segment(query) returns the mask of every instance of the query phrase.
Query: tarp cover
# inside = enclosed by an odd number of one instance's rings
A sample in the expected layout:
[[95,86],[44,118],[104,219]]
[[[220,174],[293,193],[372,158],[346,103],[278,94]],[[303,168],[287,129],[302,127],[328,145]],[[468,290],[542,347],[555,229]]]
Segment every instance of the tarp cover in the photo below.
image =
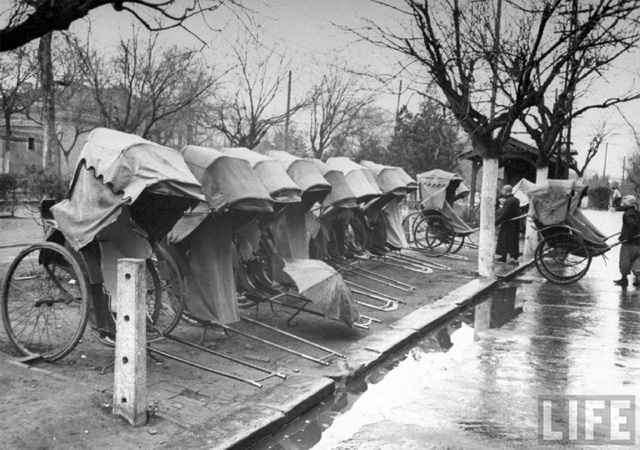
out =
[[450,228],[454,233],[458,235],[465,236],[474,233],[478,228],[472,228],[465,222],[460,218],[453,208],[449,203],[445,203],[441,211],[448,219],[447,223]]
[[360,313],[351,292],[340,274],[334,269],[325,263],[318,260],[284,258],[284,272],[294,281],[300,294],[312,301],[327,318],[336,319],[350,326],[360,321]]
[[269,227],[278,253],[284,258],[309,258],[309,241],[310,237],[307,228],[307,222],[306,215],[308,212],[305,206],[301,203],[296,203],[287,206],[277,214],[269,224]]
[[388,203],[382,212],[383,212],[387,227],[387,243],[396,248],[405,248],[409,247],[402,225],[402,212],[401,207],[402,197],[396,197]]
[[272,199],[247,160],[233,157],[214,149],[195,146],[185,146],[181,151],[187,165],[201,185],[205,197],[211,210],[216,213],[229,209],[262,212],[272,212]]
[[465,195],[470,190],[464,185],[462,177],[455,173],[448,172],[438,169],[434,169],[417,175],[423,209],[434,209],[438,210],[442,209],[445,203],[453,204],[455,200]]
[[391,193],[399,195],[406,195],[407,191],[407,182],[396,168],[375,163],[371,161],[363,160],[360,164],[371,171],[378,186],[384,194]]
[[269,157],[243,147],[225,148],[221,149],[222,152],[231,156],[247,160],[258,176],[264,187],[274,201],[281,203],[291,203],[301,201],[301,197],[302,191],[296,183],[286,172],[280,163]]
[[325,199],[322,204],[323,208],[336,207],[351,208],[356,206],[356,198],[347,181],[342,171],[332,168],[318,159],[313,158],[309,158],[309,161],[311,161],[330,184],[332,189],[328,196]]
[[517,184],[513,186],[513,190],[512,192],[515,197],[520,201],[520,208],[528,206],[529,202],[529,198],[527,193],[536,187],[535,183],[532,182],[524,178],[522,178]]
[[266,152],[266,156],[270,157],[277,161],[284,167],[288,174],[296,183],[304,193],[312,191],[323,191],[329,193],[332,187],[312,162],[306,159],[299,158],[284,151],[275,150]]
[[572,213],[577,209],[579,201],[586,187],[576,180],[547,180],[528,192],[530,202],[529,213],[533,218],[538,220],[542,225],[546,226],[564,223],[568,212]]
[[98,232],[116,220],[123,205],[134,203],[145,189],[164,194],[204,201],[200,185],[188,168],[178,151],[151,142],[137,136],[98,127],[90,134],[80,154],[70,189],[70,199],[61,202],[52,207],[52,212],[62,233],[76,251],[91,242]]
[[208,215],[205,219],[189,236],[186,256],[189,266],[188,274],[186,278],[186,305],[190,313],[201,320],[217,322],[225,324],[237,322],[239,318],[237,304],[235,280],[233,271],[232,234],[232,224],[231,215],[224,214],[219,216]]
[[339,170],[344,174],[347,181],[358,202],[367,202],[374,198],[381,196],[382,192],[376,183],[371,183],[365,172],[369,172],[369,178],[373,175],[364,167],[345,157],[332,157],[327,160],[327,164],[332,168]]
[[403,168],[394,166],[394,170],[398,173],[401,179],[402,179],[406,186],[408,190],[414,191],[418,189],[418,185],[417,181],[412,178]]

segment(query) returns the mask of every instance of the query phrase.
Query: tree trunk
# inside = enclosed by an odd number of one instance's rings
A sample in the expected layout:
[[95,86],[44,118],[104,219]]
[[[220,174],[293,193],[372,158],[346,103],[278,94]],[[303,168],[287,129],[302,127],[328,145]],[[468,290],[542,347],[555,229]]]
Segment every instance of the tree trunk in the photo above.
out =
[[[526,221],[526,226],[525,241],[523,253],[524,261],[529,261],[534,259],[535,255],[535,250],[539,242],[537,230],[535,229],[533,221],[528,213]],[[538,167],[536,173],[536,185],[539,185],[548,180],[548,165],[544,167]]]
[[10,168],[11,146],[11,133],[12,135],[11,126],[11,115],[7,109],[4,114],[5,124],[5,140],[4,147],[2,153],[2,158],[0,161],[0,173],[9,173]]
[[50,172],[55,172],[60,173],[60,159],[58,156],[55,123],[55,106],[54,85],[51,53],[52,33],[48,33],[40,39],[39,49],[38,53],[41,72],[42,104],[43,140],[42,158],[43,170]]
[[481,208],[478,262],[478,272],[481,277],[492,278],[495,272],[495,264],[494,257],[496,244],[495,227],[495,208],[498,183],[499,162],[497,158],[483,158],[483,170],[482,185]]

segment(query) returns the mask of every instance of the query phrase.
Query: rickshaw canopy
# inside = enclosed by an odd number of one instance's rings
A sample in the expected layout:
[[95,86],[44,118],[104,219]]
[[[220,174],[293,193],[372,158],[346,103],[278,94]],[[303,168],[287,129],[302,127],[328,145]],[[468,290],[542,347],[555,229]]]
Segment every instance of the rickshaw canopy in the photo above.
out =
[[529,215],[535,219],[539,225],[546,227],[556,225],[566,225],[573,229],[582,240],[588,242],[594,248],[607,249],[606,237],[582,212],[579,208],[582,199],[586,194],[588,187],[582,184],[580,180],[574,179],[572,180],[547,180],[528,192],[529,200]]
[[255,171],[266,190],[275,202],[282,203],[292,203],[301,201],[302,190],[288,174],[278,161],[244,147],[238,147],[234,148],[224,148],[220,151],[230,156],[243,159],[249,162],[253,170]]
[[528,192],[530,203],[529,214],[536,219],[543,225],[547,226],[564,223],[568,214],[572,214],[577,210],[580,201],[586,192],[587,186],[583,185],[579,180],[574,179],[572,180],[547,180]]
[[190,171],[179,152],[173,149],[153,143],[138,136],[103,128],[97,128],[91,132],[80,154],[69,192],[69,199],[56,204],[51,210],[61,231],[72,246],[77,250],[91,242],[99,232],[117,220],[123,206],[133,204],[144,191],[174,197],[179,197],[193,201],[193,205],[205,200],[201,190],[201,186]]
[[331,186],[332,190],[323,202],[322,206],[326,208],[331,206],[347,208],[351,208],[356,206],[356,198],[347,181],[344,174],[339,170],[331,167],[316,158],[310,158],[307,160],[311,161]]
[[371,171],[378,186],[384,194],[391,193],[398,195],[406,195],[408,192],[408,182],[402,175],[400,171],[404,172],[400,168],[378,164],[371,161],[364,160],[360,162],[360,164]]
[[214,149],[188,145],[180,151],[189,168],[201,185],[204,195],[211,210],[217,213],[229,209],[237,209],[246,211],[267,212],[272,211],[272,200],[269,194],[247,160],[230,156]]
[[367,202],[384,194],[382,192],[373,178],[373,174],[366,168],[345,157],[332,157],[327,160],[327,165],[342,172],[345,176],[350,188],[356,197],[358,202]]
[[469,190],[463,181],[462,177],[455,173],[449,172],[439,169],[435,169],[417,175],[417,178],[420,190],[420,195],[422,199],[422,207],[425,209],[432,209],[441,210],[444,206],[445,202],[451,205],[458,199],[463,197],[468,194]]
[[312,192],[324,192],[328,194],[332,188],[331,184],[324,178],[320,172],[312,162],[306,159],[302,159],[287,152],[276,150],[276,151],[267,151],[266,156],[272,158],[280,163],[285,169],[287,173],[296,183],[303,193]]

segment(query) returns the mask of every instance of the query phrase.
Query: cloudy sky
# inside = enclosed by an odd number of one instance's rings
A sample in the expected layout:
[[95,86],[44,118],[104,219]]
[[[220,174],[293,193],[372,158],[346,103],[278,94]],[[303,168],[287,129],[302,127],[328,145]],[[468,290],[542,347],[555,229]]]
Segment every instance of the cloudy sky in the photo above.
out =
[[[389,11],[368,0],[257,0],[249,6],[258,13],[254,17],[251,27],[267,47],[275,45],[295,61],[293,69],[298,88],[303,88],[323,66],[339,60],[346,61],[355,68],[364,70],[389,71],[393,58],[378,49],[356,41],[355,37],[341,30],[336,25],[357,27],[362,24],[362,17],[372,17],[382,22],[389,18]],[[608,140],[606,173],[619,178],[622,174],[623,158],[629,156],[635,148],[634,136],[626,123],[615,109],[605,111],[594,111],[574,123],[573,134],[574,149],[586,149],[594,130],[599,123],[606,120],[611,130]],[[221,30],[215,32],[197,20],[190,24],[191,29],[208,44],[203,51],[211,65],[228,57],[230,47],[237,38],[240,28],[229,11],[223,10],[214,14],[214,20],[209,24]],[[131,15],[115,12],[112,7],[106,6],[90,13],[92,39],[106,49],[117,42],[119,36],[129,36],[133,22]],[[637,58],[631,56],[623,61],[607,80],[589,88],[589,95],[602,95],[629,85],[638,66]],[[162,39],[166,42],[197,46],[203,45],[184,31],[163,32]],[[605,163],[605,152],[603,148],[589,167],[602,175]],[[640,105],[635,104],[622,107],[625,116],[633,122],[640,114]],[[381,105],[393,111],[396,103],[396,95],[388,94],[381,100]],[[86,32],[87,21],[74,26],[79,33]],[[410,101],[408,93],[401,101]]]

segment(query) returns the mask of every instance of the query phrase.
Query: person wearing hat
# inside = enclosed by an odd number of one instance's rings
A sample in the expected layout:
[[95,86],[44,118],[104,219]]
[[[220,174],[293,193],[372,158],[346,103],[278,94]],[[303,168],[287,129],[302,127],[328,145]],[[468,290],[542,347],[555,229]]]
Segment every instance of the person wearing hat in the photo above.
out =
[[512,194],[512,185],[505,185],[502,189],[502,193],[505,199],[502,207],[496,215],[496,226],[500,225],[500,229],[498,235],[496,254],[501,257],[497,260],[503,263],[507,261],[507,254],[511,255],[511,262],[517,265],[519,254],[519,240],[520,224],[517,219],[520,215],[520,201]]
[[[622,242],[619,261],[619,269],[622,276],[619,280],[614,281],[615,284],[625,287],[629,285],[628,276],[632,270],[632,264],[636,259],[640,258],[640,212],[636,209],[637,201],[636,197],[632,195],[628,195],[622,198],[621,204],[621,208],[624,212],[622,221],[623,223],[621,232],[619,236],[619,241]],[[634,286],[640,286],[640,272],[634,272],[635,277]]]

